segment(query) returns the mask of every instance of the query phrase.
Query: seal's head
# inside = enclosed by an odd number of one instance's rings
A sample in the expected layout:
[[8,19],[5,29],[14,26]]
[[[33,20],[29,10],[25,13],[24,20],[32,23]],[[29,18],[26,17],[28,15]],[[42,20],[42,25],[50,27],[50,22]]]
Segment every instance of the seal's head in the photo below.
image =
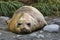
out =
[[33,31],[31,30],[35,30],[35,26],[38,24],[36,20],[28,14],[26,13],[20,18],[19,19],[16,24],[15,26],[16,26],[15,30],[17,31],[15,32],[25,33],[29,33]]

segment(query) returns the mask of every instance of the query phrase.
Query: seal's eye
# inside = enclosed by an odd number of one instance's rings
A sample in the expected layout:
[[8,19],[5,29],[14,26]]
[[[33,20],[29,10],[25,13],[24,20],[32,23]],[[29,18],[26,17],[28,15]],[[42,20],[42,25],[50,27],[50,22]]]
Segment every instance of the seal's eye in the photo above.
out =
[[19,23],[17,25],[19,26],[23,23]]
[[32,25],[29,23],[26,24],[30,27]]
[[17,23],[17,27],[21,27],[19,26],[23,24],[21,23]]

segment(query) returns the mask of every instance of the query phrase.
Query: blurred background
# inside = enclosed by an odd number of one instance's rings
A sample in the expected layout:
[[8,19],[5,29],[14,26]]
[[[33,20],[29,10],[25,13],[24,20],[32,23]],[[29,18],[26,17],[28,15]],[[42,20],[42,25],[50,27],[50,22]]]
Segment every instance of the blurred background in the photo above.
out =
[[60,14],[60,0],[0,0],[0,16],[5,16],[12,17],[12,16],[17,9],[25,5],[27,5],[32,6],[36,8],[45,16],[58,16],[59,18]]

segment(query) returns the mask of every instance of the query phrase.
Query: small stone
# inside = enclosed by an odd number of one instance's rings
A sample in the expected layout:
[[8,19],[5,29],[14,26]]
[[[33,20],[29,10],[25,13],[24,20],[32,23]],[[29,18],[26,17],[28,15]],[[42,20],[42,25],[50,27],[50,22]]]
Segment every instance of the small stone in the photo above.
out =
[[48,25],[43,28],[44,31],[53,32],[58,32],[59,30],[59,25],[55,24],[50,24],[52,25]]
[[50,20],[53,19],[47,16],[43,17],[46,19],[44,20]]
[[1,16],[0,19],[8,20],[10,18],[8,17]]
[[17,37],[23,36],[21,35],[17,35]]
[[43,33],[42,29],[40,32],[41,33]]
[[16,36],[13,36],[13,38],[16,38]]
[[46,19],[50,17],[46,16],[43,18],[47,18]]
[[39,38],[44,38],[44,35],[42,34],[40,34],[36,37]]
[[6,21],[9,20],[9,17],[7,17],[1,16],[0,19],[0,24],[6,24]]
[[36,36],[37,34],[36,33],[32,33],[32,34],[29,35],[31,36]]
[[1,36],[3,34],[1,33],[0,33]]
[[60,25],[60,19],[55,19],[53,20],[54,24],[56,24]]
[[5,40],[2,38],[0,38],[0,40]]

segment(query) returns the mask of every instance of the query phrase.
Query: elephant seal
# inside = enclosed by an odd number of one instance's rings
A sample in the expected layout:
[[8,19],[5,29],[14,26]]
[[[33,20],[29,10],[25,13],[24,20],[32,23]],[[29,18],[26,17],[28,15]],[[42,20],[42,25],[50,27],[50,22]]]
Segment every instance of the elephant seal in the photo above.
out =
[[13,32],[18,33],[30,33],[35,31],[44,27],[44,25],[48,24],[47,23],[44,18],[44,17],[41,12],[40,12],[35,8],[31,6],[24,6],[22,7],[17,10],[16,11],[11,19],[7,21],[8,23],[8,29]]

